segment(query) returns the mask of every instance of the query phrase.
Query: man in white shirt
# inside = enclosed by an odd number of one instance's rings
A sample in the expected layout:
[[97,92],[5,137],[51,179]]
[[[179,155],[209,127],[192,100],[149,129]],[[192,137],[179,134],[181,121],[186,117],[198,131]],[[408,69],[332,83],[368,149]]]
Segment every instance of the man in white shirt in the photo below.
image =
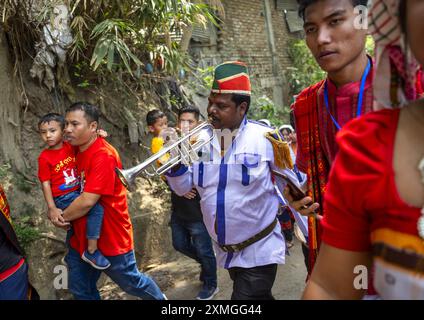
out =
[[[271,176],[271,169],[277,169],[274,165],[274,153],[272,144],[264,137],[272,128],[254,121],[247,120],[246,115],[249,107],[251,89],[246,65],[240,62],[227,62],[216,67],[214,81],[207,110],[211,124],[215,127],[216,136],[210,144],[202,149],[201,159],[190,167],[180,166],[167,173],[169,185],[177,194],[183,195],[195,187],[200,194],[203,219],[214,244],[218,266],[228,269],[233,283],[232,300],[250,300],[273,299],[271,291],[277,271],[277,264],[285,263],[285,245],[280,226],[276,219],[279,203]],[[289,170],[285,170],[292,180],[296,182],[296,176]]]

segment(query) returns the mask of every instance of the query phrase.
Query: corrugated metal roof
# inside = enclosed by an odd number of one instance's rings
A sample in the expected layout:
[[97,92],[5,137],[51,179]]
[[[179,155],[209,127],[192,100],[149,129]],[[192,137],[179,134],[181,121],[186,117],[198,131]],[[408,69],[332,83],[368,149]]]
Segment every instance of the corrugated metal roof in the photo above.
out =
[[298,9],[298,5],[296,0],[276,0],[276,4],[277,10],[286,10],[295,11]]
[[207,27],[206,30],[203,26],[195,25],[193,28],[192,39],[197,42],[203,43],[207,43],[209,44],[211,40],[211,31]]
[[286,11],[285,14],[286,19],[289,29],[290,32],[295,32],[302,31],[303,29],[303,20],[298,16],[298,12],[296,11]]

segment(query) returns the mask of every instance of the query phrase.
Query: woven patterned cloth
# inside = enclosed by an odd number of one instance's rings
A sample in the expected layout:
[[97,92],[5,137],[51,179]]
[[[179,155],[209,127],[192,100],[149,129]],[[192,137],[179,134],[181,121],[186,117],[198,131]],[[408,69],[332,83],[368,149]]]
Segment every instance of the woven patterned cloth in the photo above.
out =
[[376,101],[375,110],[401,106],[412,100],[416,100],[420,95],[417,79],[420,67],[408,49],[401,28],[401,24],[399,20],[399,14],[400,0],[373,0],[369,14],[369,22],[370,31],[375,41],[375,63],[374,94]]

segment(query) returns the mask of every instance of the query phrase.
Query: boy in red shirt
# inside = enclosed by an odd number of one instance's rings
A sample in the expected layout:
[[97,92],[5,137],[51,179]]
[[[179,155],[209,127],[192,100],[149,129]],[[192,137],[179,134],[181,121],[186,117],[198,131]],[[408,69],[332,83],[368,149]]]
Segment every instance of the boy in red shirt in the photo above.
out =
[[[42,184],[42,189],[48,208],[48,216],[50,220],[57,220],[65,222],[62,216],[62,210],[65,210],[80,194],[80,183],[76,168],[75,149],[70,144],[63,140],[63,132],[65,124],[64,116],[54,113],[49,113],[41,118],[38,125],[42,140],[47,144],[48,148],[42,151],[38,159],[39,168],[38,173],[39,179]],[[89,212],[87,222],[87,230],[86,234],[88,241],[87,249],[82,254],[82,259],[97,269],[103,270],[109,267],[110,263],[97,248],[97,241],[100,236],[104,212],[103,208],[100,204],[96,204]]]

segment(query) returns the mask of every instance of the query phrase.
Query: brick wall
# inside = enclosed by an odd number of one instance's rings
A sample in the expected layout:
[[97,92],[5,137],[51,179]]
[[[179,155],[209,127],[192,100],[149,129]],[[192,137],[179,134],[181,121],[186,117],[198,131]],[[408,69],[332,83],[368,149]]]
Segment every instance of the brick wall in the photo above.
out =
[[[255,90],[267,93],[270,98],[272,98],[272,87],[275,80],[272,67],[272,56],[267,31],[265,15],[264,0],[222,0],[225,8],[225,16],[219,36],[221,45],[215,46],[206,46],[202,47],[200,56],[203,61],[202,67],[209,65],[215,65],[224,61],[233,60],[241,60],[248,64],[252,82],[256,84]],[[283,11],[279,8],[275,8],[275,1],[271,0],[270,3],[275,44],[278,56],[278,74],[282,77],[283,71],[288,67],[292,65],[286,49],[287,45],[287,40],[292,37],[288,30]],[[288,100],[285,88],[288,86],[283,83],[284,99],[286,104]]]

